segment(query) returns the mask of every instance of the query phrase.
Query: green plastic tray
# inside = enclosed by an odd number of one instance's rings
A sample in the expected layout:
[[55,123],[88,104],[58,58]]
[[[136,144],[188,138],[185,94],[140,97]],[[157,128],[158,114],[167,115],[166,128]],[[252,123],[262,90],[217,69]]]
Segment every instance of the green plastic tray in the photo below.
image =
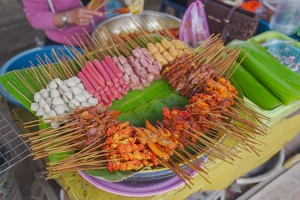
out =
[[284,40],[292,42],[292,46],[293,45],[298,48],[300,48],[300,42],[289,37],[288,36],[278,32],[274,31],[269,31],[262,33],[255,36],[247,40],[253,40],[259,43],[262,43],[268,41],[266,40],[279,39]]

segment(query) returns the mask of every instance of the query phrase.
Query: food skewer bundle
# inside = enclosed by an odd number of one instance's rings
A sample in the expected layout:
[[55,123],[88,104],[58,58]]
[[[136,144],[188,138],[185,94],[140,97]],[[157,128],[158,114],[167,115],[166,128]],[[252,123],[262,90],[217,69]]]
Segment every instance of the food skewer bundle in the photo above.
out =
[[[184,52],[184,54],[175,56],[170,59],[164,58],[168,61],[165,66],[151,54],[149,50],[145,48],[150,42],[155,44],[157,40],[143,34],[143,26],[139,25],[140,32],[134,32],[138,40],[133,40],[125,35],[126,41],[122,40],[119,36],[104,30],[103,34],[86,45],[74,38],[85,54],[79,53],[74,47],[70,50],[74,55],[73,60],[62,55],[57,64],[64,67],[61,73],[52,63],[46,63],[48,68],[46,72],[51,74],[42,86],[42,88],[54,78],[70,78],[77,74],[85,87],[90,94],[97,98],[98,104],[92,107],[79,109],[72,113],[46,118],[44,124],[58,122],[61,127],[50,128],[24,135],[28,138],[35,159],[44,157],[59,153],[63,153],[60,161],[50,162],[47,166],[49,178],[57,174],[69,171],[106,168],[110,171],[119,171],[138,170],[148,167],[164,166],[169,168],[186,183],[191,181],[192,175],[185,167],[178,165],[182,163],[203,176],[207,173],[207,168],[196,158],[205,152],[211,156],[227,162],[232,162],[238,155],[239,150],[232,149],[230,145],[221,143],[220,139],[225,136],[230,143],[241,149],[258,152],[256,145],[261,144],[255,137],[266,133],[266,127],[261,121],[266,119],[243,104],[245,103],[236,96],[237,92],[231,85],[229,81],[220,77],[225,75],[229,78],[234,69],[230,68],[240,50],[224,47],[222,42],[215,37],[211,37],[198,48]],[[106,102],[103,93],[107,96],[114,94],[112,90],[104,91],[115,87],[121,87],[125,92],[120,94],[125,95],[129,89],[139,89],[147,86],[161,75],[170,82],[172,87],[183,95],[190,98],[190,103],[182,108],[170,109],[166,107],[162,111],[164,118],[162,123],[158,122],[155,126],[146,121],[146,127],[136,127],[126,121],[121,123],[118,119],[120,112],[107,110],[113,98]],[[182,49],[177,41],[160,40],[160,42],[179,46],[178,50]],[[36,121],[25,125],[30,126],[38,125],[42,121]],[[171,40],[168,33],[162,37],[167,37]],[[169,50],[164,43],[165,51]],[[104,40],[105,35],[109,40]],[[65,73],[65,77],[60,77]]]
[[[265,127],[256,124],[242,115],[238,118],[233,115],[236,114],[234,109],[229,109],[234,103],[233,99],[237,92],[231,84],[223,78],[219,78],[217,81],[211,80],[207,80],[205,87],[206,93],[214,93],[212,96],[207,94],[200,94],[196,95],[190,99],[190,104],[183,109],[174,109],[170,111],[168,108],[164,108],[163,112],[165,119],[155,127],[146,121],[146,128],[140,128],[129,125],[129,122],[121,123],[116,120],[109,119],[111,125],[107,125],[108,119],[102,123],[104,118],[99,116],[107,116],[106,112],[98,106],[88,109],[82,109],[71,115],[73,119],[79,120],[80,123],[71,121],[57,130],[64,133],[70,130],[68,134],[59,134],[55,140],[51,139],[52,144],[56,147],[60,147],[53,141],[61,141],[62,137],[66,137],[71,139],[73,144],[61,146],[60,152],[71,151],[71,149],[65,149],[65,146],[72,147],[80,147],[81,150],[68,158],[56,163],[50,163],[49,169],[51,174],[60,172],[98,168],[101,161],[103,167],[106,165],[109,171],[126,170],[136,170],[146,167],[156,166],[159,164],[170,167],[179,177],[186,181],[191,179],[190,175],[176,164],[176,159],[170,156],[176,155],[181,162],[185,162],[190,168],[203,173],[203,169],[199,167],[199,163],[195,164],[195,157],[185,150],[184,146],[198,153],[205,152],[205,148],[211,148],[211,155],[223,160],[227,159],[234,160],[238,155],[229,148],[208,135],[213,135],[216,137],[220,134],[227,133],[229,139],[238,142],[244,149],[256,151],[255,144],[259,143],[253,138],[246,138],[247,135],[263,134],[265,131]],[[38,143],[39,151],[35,151],[35,155],[39,158],[53,153],[49,147],[49,142],[46,142],[47,145],[44,151]],[[41,131],[36,133],[30,134],[30,137],[43,139],[49,133]],[[102,126],[89,123],[94,112],[98,113],[98,120]],[[233,117],[244,125],[243,127],[235,126],[231,121]],[[218,96],[220,86],[222,86],[222,93]],[[94,155],[86,159],[88,149],[88,155]],[[115,117],[117,117],[118,112],[113,112]],[[82,130],[77,134],[79,126]],[[31,148],[36,149],[35,144]],[[74,126],[78,128],[73,131]],[[107,137],[104,142],[103,137]],[[69,124],[77,124],[72,126]],[[105,154],[98,154],[102,152]],[[190,159],[183,159],[186,157]]]

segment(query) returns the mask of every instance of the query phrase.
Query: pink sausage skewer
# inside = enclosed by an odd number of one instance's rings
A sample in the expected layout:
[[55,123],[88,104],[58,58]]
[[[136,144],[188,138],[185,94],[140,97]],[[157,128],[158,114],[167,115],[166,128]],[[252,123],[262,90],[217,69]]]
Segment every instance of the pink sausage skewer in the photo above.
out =
[[96,90],[102,89],[101,88],[98,84],[94,79],[91,74],[86,70],[88,69],[83,68],[82,71],[83,73],[86,77],[91,83]]
[[103,78],[95,68],[95,67],[91,61],[87,61],[89,62],[86,62],[85,67],[89,72],[97,83],[101,86],[104,86],[105,84],[105,82]]
[[81,80],[83,84],[89,93],[93,95],[95,94],[95,89],[88,79],[87,78],[81,71],[80,73],[79,71],[78,76]]
[[111,87],[113,88],[109,88],[111,89],[111,93],[114,94],[118,93],[117,92],[117,89],[115,87]]
[[105,61],[112,71],[118,78],[122,78],[123,75],[121,71],[116,65],[113,61],[110,56],[105,56]]
[[104,59],[103,61],[102,59],[101,63],[104,68],[109,76],[113,83],[118,83],[119,78],[118,80],[118,78],[114,73]]
[[114,95],[107,95],[108,100],[111,102],[116,99]]
[[113,84],[111,80],[109,75],[107,73],[104,67],[96,58],[94,61],[93,59],[93,63],[96,68],[103,78],[104,79],[107,86],[113,86]]
[[122,79],[119,79],[119,84],[121,85],[125,85],[126,84],[124,80],[123,81],[123,76]]

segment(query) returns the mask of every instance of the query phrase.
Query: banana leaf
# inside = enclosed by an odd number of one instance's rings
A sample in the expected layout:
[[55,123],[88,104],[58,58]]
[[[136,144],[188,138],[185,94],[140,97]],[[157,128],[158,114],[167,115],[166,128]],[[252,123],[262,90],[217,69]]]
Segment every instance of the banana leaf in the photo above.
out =
[[[168,83],[163,80],[155,80],[150,86],[140,90],[129,91],[127,95],[120,100],[115,100],[110,108],[112,110],[118,110],[122,112],[118,119],[121,121],[129,121],[136,126],[144,126],[147,118],[152,124],[162,119],[162,108],[167,106],[167,107],[171,108],[179,106],[183,106],[187,104],[188,100],[181,96],[175,93]],[[0,84],[23,105],[30,111],[30,101],[33,101],[33,95],[17,76],[14,72],[10,72],[0,76]],[[107,169],[100,169],[98,170],[88,170],[84,172],[90,175],[95,176],[108,181],[119,181],[129,177],[136,173],[131,171],[121,172],[108,172]],[[22,76],[34,91],[38,92],[37,81],[32,79],[32,77],[28,76],[28,70],[35,70],[42,73],[41,68],[35,68],[33,69],[26,69],[18,70],[19,75]],[[71,152],[49,155],[49,161],[57,161],[62,159],[69,155]],[[41,126],[40,129],[46,128],[46,126]]]

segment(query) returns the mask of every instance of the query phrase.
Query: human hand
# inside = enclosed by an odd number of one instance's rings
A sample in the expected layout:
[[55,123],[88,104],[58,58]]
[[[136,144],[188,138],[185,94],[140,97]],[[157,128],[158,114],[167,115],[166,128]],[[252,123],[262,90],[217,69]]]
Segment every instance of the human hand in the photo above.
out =
[[91,10],[88,9],[83,7],[78,7],[80,8],[76,8],[67,12],[66,13],[66,14],[68,18],[67,23],[72,24],[76,24],[81,26],[85,26],[89,24],[90,24],[93,19],[94,16],[98,16],[101,17],[104,15],[99,12]]

